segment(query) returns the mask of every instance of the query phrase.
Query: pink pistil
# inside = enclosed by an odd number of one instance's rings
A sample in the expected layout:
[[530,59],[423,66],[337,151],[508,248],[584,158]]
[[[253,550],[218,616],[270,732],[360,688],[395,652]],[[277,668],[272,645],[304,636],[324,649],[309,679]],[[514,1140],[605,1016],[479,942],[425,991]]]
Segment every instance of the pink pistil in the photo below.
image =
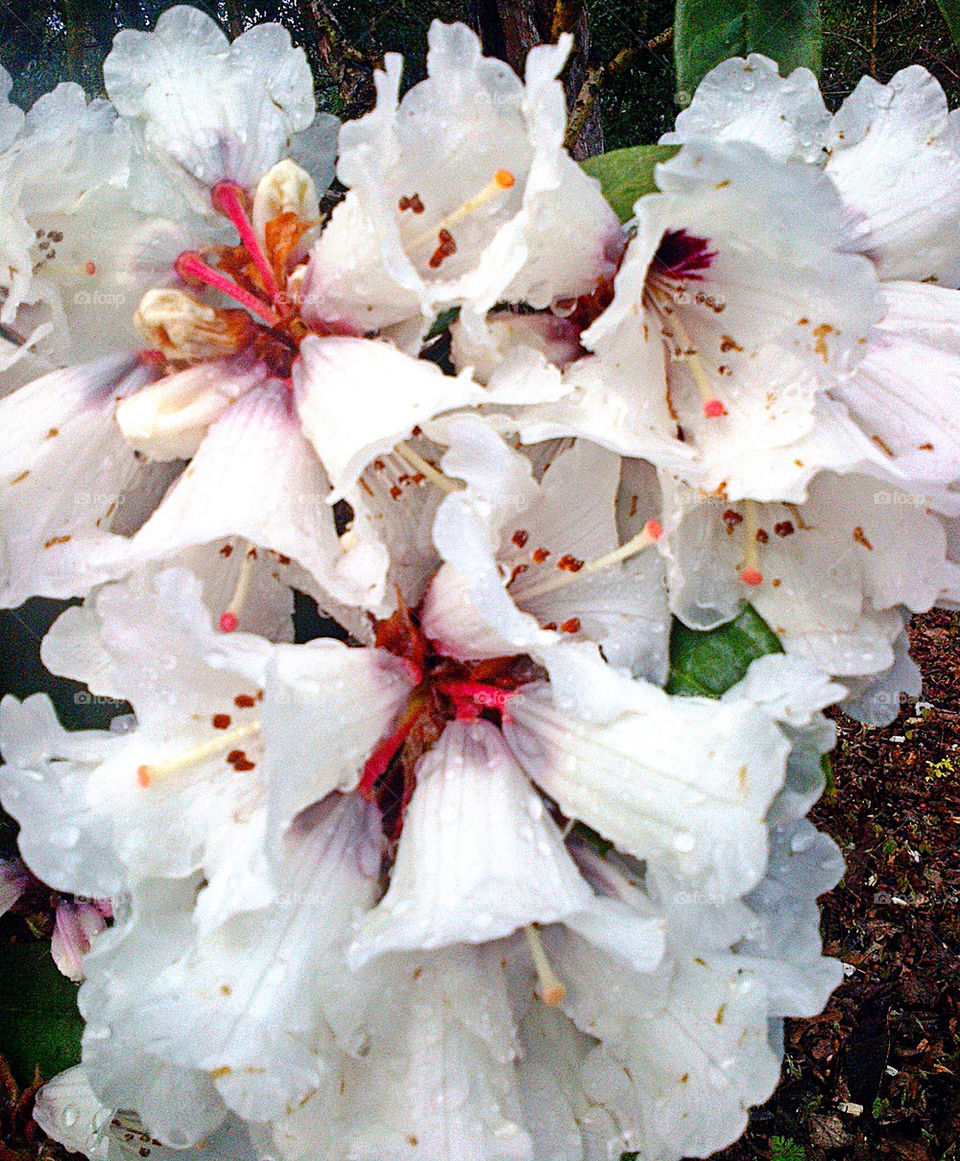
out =
[[219,626],[221,630],[226,633],[230,633],[235,632],[239,624],[237,616],[233,612],[227,611],[222,614],[219,620]]
[[279,324],[280,319],[269,307],[254,295],[240,287],[221,272],[209,266],[197,251],[185,251],[179,255],[174,265],[177,275],[186,282],[195,281],[211,286],[232,298],[272,327]]
[[725,416],[727,412],[725,405],[719,398],[714,397],[704,402],[703,409],[703,413],[706,418],[717,418]]
[[740,573],[740,579],[747,585],[753,587],[760,586],[763,582],[763,576],[759,569],[749,566],[743,569]]
[[422,713],[422,706],[412,706],[406,711],[394,733],[381,741],[365,764],[362,778],[357,788],[360,795],[371,802],[376,783],[385,772],[393,758],[402,747]]
[[272,300],[276,301],[280,289],[269,261],[260,247],[259,240],[246,211],[246,194],[242,187],[235,182],[225,179],[215,184],[211,191],[211,198],[214,208],[229,218],[239,233],[242,242],[261,275],[267,292]]
[[449,680],[440,683],[438,687],[440,691],[450,697],[458,707],[462,703],[469,702],[481,709],[492,709],[503,713],[509,701],[515,694],[516,690],[508,690],[481,682]]

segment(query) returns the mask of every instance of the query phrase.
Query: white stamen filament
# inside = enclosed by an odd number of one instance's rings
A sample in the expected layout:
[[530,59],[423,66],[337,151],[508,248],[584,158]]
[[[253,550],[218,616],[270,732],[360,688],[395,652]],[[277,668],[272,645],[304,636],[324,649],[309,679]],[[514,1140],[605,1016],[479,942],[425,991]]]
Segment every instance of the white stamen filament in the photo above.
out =
[[555,1007],[562,1002],[566,994],[566,988],[553,971],[538,931],[533,925],[526,925],[524,931],[538,977],[540,988],[540,997],[543,1003],[549,1007]]
[[669,319],[667,326],[682,350],[680,359],[687,364],[700,394],[705,407],[716,405],[720,401],[706,372],[687,331],[680,318],[678,313],[675,309]]
[[257,556],[255,547],[249,542],[245,541],[245,548],[233,594],[229,603],[220,618],[220,628],[226,632],[231,632],[236,629],[249,589],[253,571]]
[[747,499],[743,502],[744,512],[744,526],[745,542],[743,563],[740,570],[740,576],[744,583],[753,586],[760,584],[763,580],[762,573],[759,567],[759,555],[757,535],[759,528],[757,506],[756,500]]
[[415,249],[429,242],[435,243],[440,230],[449,230],[496,196],[511,188],[516,180],[509,170],[499,169],[484,187],[460,206],[431,227],[419,233],[405,243],[408,251]]
[[218,735],[174,757],[159,763],[141,765],[136,772],[139,784],[145,788],[161,777],[202,761],[225,750],[233,749],[236,743],[259,734],[261,727],[260,720],[255,720],[237,728]]
[[648,520],[640,532],[624,544],[601,557],[586,563],[576,571],[565,571],[558,569],[556,574],[538,583],[511,590],[511,595],[518,601],[533,598],[577,582],[585,577],[624,561],[637,554],[658,540],[663,531],[657,520]]
[[447,494],[460,490],[464,487],[462,481],[454,480],[444,474],[432,464],[421,456],[406,442],[401,442],[395,445],[394,451],[411,466]]

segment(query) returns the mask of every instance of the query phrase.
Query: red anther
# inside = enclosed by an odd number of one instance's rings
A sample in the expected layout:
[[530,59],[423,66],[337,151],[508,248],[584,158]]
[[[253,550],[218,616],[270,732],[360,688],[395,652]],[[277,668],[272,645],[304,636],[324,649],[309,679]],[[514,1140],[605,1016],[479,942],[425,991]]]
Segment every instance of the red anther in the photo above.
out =
[[656,541],[660,539],[663,534],[663,529],[661,523],[655,519],[649,519],[644,526],[644,532],[651,540]]
[[219,626],[222,631],[228,633],[234,632],[237,628],[239,623],[237,617],[233,612],[227,611],[222,614],[219,620]]
[[236,182],[226,179],[215,184],[211,191],[211,200],[216,209],[230,219],[237,231],[245,248],[259,271],[264,282],[264,287],[273,301],[277,299],[280,289],[272,266],[261,248],[259,240],[248,215],[248,198],[245,190]]
[[749,586],[754,587],[758,586],[763,583],[763,576],[759,569],[752,567],[746,567],[740,573],[740,579]]
[[152,778],[152,768],[148,765],[140,765],[137,771],[137,779],[138,783],[141,787],[146,788],[150,785]]
[[727,412],[725,405],[719,398],[714,397],[706,401],[703,406],[703,413],[706,418],[717,418],[725,416]]
[[84,270],[87,275],[92,276],[96,274],[97,270],[96,264],[92,261],[88,260],[84,266]]
[[515,177],[513,173],[505,169],[498,169],[494,175],[494,181],[501,189],[510,189],[515,183]]
[[267,305],[254,295],[237,285],[223,273],[210,267],[197,251],[185,251],[179,255],[174,264],[175,273],[185,282],[209,285],[229,296],[272,327],[278,325],[280,319]]

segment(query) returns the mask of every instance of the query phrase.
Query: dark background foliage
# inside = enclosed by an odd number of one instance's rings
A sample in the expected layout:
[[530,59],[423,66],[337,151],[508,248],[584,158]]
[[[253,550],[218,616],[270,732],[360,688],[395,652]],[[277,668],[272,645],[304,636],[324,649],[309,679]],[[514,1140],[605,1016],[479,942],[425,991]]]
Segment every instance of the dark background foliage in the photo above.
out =
[[[279,20],[311,56],[321,106],[340,115],[357,115],[370,100],[369,72],[387,50],[404,53],[408,84],[424,75],[425,30],[433,18],[466,20],[483,31],[488,50],[508,59],[531,32],[547,39],[555,5],[547,0],[268,0],[256,4],[239,0],[192,0],[193,5],[210,13],[231,36],[262,20]],[[578,29],[590,33],[582,65],[605,69],[599,98],[605,149],[653,141],[671,125],[678,108],[670,37],[675,5],[667,0],[584,0],[585,16]],[[151,28],[168,0],[61,0],[45,5],[12,0],[0,6],[0,60],[15,78],[14,99],[26,106],[60,79],[78,81],[93,95],[102,93],[101,64],[116,31],[122,27]],[[944,85],[953,106],[960,103],[960,59],[935,0],[824,0],[823,88],[830,103],[837,104],[866,72],[884,81],[903,66],[916,62],[930,69]],[[581,6],[562,2],[558,7],[574,14]]]

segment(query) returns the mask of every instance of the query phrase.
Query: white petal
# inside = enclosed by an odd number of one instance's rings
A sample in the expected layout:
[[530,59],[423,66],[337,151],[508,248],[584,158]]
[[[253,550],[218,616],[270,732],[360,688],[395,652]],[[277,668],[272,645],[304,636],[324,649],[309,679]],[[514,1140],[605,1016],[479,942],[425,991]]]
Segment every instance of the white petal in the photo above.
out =
[[887,86],[865,76],[834,117],[827,143],[831,153],[825,170],[839,188],[845,203],[847,246],[871,257],[877,264],[882,278],[941,279],[955,286],[958,258],[956,236],[960,220],[960,147],[947,115],[947,100],[939,83],[927,70],[915,64],[898,72]]
[[376,603],[381,599],[386,563],[381,550],[353,555],[337,539],[332,510],[326,502],[330,487],[307,440],[301,435],[287,389],[277,381],[270,381],[243,396],[211,427],[194,459],[155,513],[131,541],[125,560],[128,565],[171,555],[181,549],[235,535],[243,536],[255,546],[289,556],[310,572],[324,591],[347,603]]
[[200,212],[210,212],[202,191],[224,177],[235,180],[251,192],[262,175],[278,160],[290,134],[311,124],[315,108],[310,71],[302,49],[292,47],[288,33],[277,24],[256,24],[231,45],[212,19],[196,9],[180,5],[160,15],[153,34],[126,29],[117,35],[103,68],[108,94],[122,116],[140,120],[148,148],[174,173],[182,174],[184,192]]
[[230,921],[155,978],[137,1015],[140,1033],[149,1049],[181,1065],[216,1071],[217,1086],[230,1106],[245,1119],[270,1120],[309,1095],[329,1065],[333,1041],[322,1025],[320,994],[325,973],[334,969],[328,958],[332,946],[344,939],[355,910],[370,905],[377,884],[360,869],[360,847],[366,841],[365,802],[355,797],[332,800],[312,819],[304,819],[297,833],[290,835],[288,856],[276,903],[264,912]]
[[115,750],[120,740],[103,731],[86,731],[70,734],[62,729],[47,695],[35,694],[21,704],[8,695],[0,704],[0,741],[7,764],[0,768],[0,793],[5,810],[22,823],[18,840],[24,859],[38,877],[55,888],[101,899],[123,890],[127,884],[126,871],[96,810],[85,801],[86,766],[91,759],[104,758]]
[[737,950],[767,982],[770,1016],[809,1017],[820,1012],[843,977],[840,961],[821,957],[820,917],[816,897],[834,888],[844,872],[844,861],[837,845],[804,819],[787,827],[775,829],[771,835],[771,852],[767,875],[746,901],[762,924]]
[[[734,956],[686,949],[667,962],[651,977],[618,977],[599,955],[587,955],[585,945],[550,939],[551,960],[569,988],[563,1007],[581,1029],[603,1040],[594,1060],[586,1063],[583,1074],[585,1089],[600,1103],[630,1110],[628,1147],[653,1157],[705,1156],[735,1140],[746,1126],[748,1106],[765,1101],[778,1079],[779,1061],[767,1043],[766,989],[753,974],[742,969]],[[628,1069],[614,1087],[614,1073],[602,1065],[607,1052]]]
[[668,697],[656,688],[630,679],[600,662],[583,659],[580,668],[595,681],[591,697],[611,696],[608,721],[586,721],[578,715],[574,697],[558,688],[556,707],[546,687],[530,687],[510,703],[511,721],[503,728],[514,752],[532,779],[571,817],[580,818],[624,850],[664,866],[719,898],[738,896],[761,878],[766,859],[765,813],[783,778],[788,744],[766,716],[748,707],[720,706],[700,699]]
[[887,311],[883,319],[869,334],[865,357],[851,377],[837,386],[833,394],[846,403],[866,434],[890,454],[892,467],[912,478],[944,485],[960,479],[960,312],[957,292],[919,283],[889,282],[882,287]]
[[417,764],[417,787],[405,815],[403,832],[388,894],[364,921],[349,956],[354,967],[388,950],[434,948],[456,943],[479,943],[496,939],[532,922],[550,923],[591,907],[594,898],[563,846],[559,832],[513,758],[499,731],[487,721],[449,723],[437,745]]
[[395,1017],[386,1035],[374,1042],[363,1073],[349,1085],[345,1094],[351,1114],[349,1157],[354,1161],[413,1161],[417,1156],[436,1161],[533,1161],[531,1140],[520,1124],[520,1110],[512,1059],[516,1047],[503,1031],[511,1027],[498,957],[464,946],[419,961],[405,1002],[396,1003]]
[[435,365],[411,358],[385,342],[341,337],[320,338],[308,335],[301,347],[301,360],[293,367],[297,408],[306,433],[332,480],[335,498],[356,481],[375,454],[390,451],[398,441],[405,439],[415,427],[439,413],[480,401],[481,390],[466,377],[453,378],[443,375]]
[[264,737],[269,749],[267,763],[271,847],[299,811],[335,791],[354,790],[378,742],[389,730],[405,702],[414,682],[401,661],[382,649],[354,649],[332,640],[316,640],[303,646],[278,647],[267,676],[263,716]]
[[661,137],[660,144],[680,144],[701,137],[722,141],[739,140],[760,146],[776,158],[784,160],[798,159],[809,162],[817,161],[821,155],[830,117],[820,93],[816,76],[808,68],[797,68],[785,78],[781,77],[776,62],[758,53],[751,53],[746,59],[734,57],[713,68],[700,82],[688,107],[678,115],[675,130]]
[[15,606],[31,595],[74,596],[111,576],[109,568],[95,563],[100,555],[115,550],[116,537],[110,535],[111,519],[123,505],[125,491],[138,473],[138,463],[113,419],[117,398],[135,391],[152,376],[148,369],[135,367],[129,359],[113,358],[45,376],[0,401],[0,425],[2,429],[4,493],[0,505],[0,555],[3,561],[2,603]]

